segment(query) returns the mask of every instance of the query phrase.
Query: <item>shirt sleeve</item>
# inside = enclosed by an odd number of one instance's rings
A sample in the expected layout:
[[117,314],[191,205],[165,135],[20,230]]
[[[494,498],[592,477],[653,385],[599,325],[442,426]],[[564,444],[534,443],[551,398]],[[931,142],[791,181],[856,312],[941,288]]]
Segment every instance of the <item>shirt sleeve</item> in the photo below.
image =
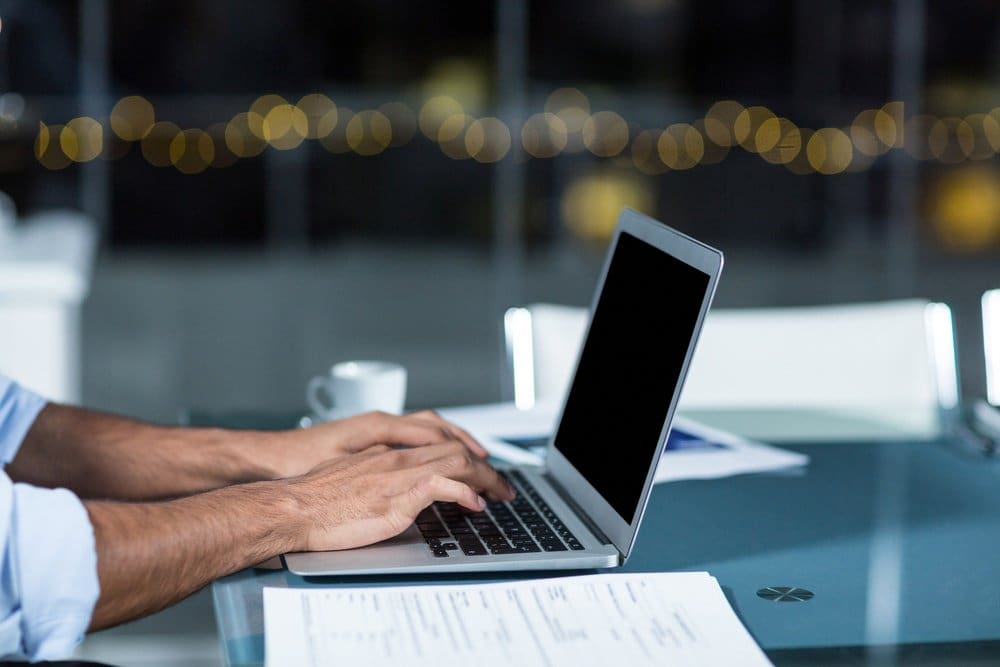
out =
[[32,661],[68,658],[82,639],[88,627],[99,593],[96,552],[92,525],[83,503],[66,489],[45,489],[14,482],[0,471],[0,539],[2,543],[2,563],[0,567],[0,655],[25,657]]
[[46,404],[46,400],[40,396],[22,388],[10,378],[0,375],[0,465],[5,465],[14,459],[21,444],[38,414]]

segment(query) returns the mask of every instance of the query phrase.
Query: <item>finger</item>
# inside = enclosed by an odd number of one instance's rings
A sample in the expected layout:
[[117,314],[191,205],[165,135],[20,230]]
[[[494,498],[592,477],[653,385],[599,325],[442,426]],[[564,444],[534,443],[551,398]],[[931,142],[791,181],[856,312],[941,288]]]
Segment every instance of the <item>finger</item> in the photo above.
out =
[[421,447],[457,439],[468,449],[484,459],[489,453],[469,435],[460,429],[439,418],[435,420],[427,418],[399,417],[385,414],[377,415],[379,422],[376,429],[378,442],[411,447]]
[[486,502],[473,488],[462,482],[438,475],[424,475],[404,492],[393,497],[393,501],[398,505],[398,509],[404,513],[412,522],[420,511],[435,502],[453,502],[474,512],[479,512],[485,510]]
[[512,486],[491,466],[481,459],[471,455],[467,452],[456,453],[452,452],[434,460],[427,462],[423,467],[436,473],[465,483],[493,500],[513,500],[516,494]]
[[489,452],[469,433],[464,429],[449,421],[440,416],[436,411],[431,410],[428,410],[414,413],[409,417],[428,421],[437,425],[450,434],[456,439],[464,443],[471,451],[484,458],[489,457]]

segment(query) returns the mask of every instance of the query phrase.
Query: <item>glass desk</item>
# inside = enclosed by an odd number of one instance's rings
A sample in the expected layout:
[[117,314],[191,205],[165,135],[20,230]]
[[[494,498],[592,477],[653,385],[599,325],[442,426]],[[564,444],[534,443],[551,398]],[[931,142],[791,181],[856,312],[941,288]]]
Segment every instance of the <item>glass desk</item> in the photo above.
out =
[[[784,443],[811,456],[811,464],[801,472],[739,476],[720,480],[675,482],[656,486],[627,571],[707,570],[718,579],[739,617],[777,665],[904,664],[1000,664],[1000,461],[989,459],[956,440],[881,440]],[[556,576],[554,572],[486,575],[303,578],[286,572],[250,569],[213,583],[215,610],[225,657],[229,665],[257,665],[263,662],[262,587],[267,586],[305,587],[489,581],[511,577]],[[798,434],[804,416],[789,416],[772,424],[773,440],[782,440],[782,423]],[[780,599],[765,589],[778,587],[805,589]],[[248,426],[244,421],[214,419],[217,425]],[[733,427],[735,421],[707,420]]]

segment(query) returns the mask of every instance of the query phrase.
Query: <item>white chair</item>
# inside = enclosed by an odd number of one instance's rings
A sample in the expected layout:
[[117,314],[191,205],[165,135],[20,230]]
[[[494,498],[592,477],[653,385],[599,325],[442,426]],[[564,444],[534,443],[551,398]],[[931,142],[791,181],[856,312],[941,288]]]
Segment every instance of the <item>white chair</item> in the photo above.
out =
[[986,367],[987,399],[989,403],[995,406],[1000,406],[1000,289],[994,289],[984,293],[982,297],[982,315],[984,351]]
[[[946,304],[914,300],[854,305],[712,311],[707,319],[680,403],[680,411],[751,436],[769,439],[838,439],[872,437],[934,438],[942,432],[959,400],[952,317]],[[565,393],[587,325],[587,309],[537,303],[525,308],[511,308],[505,315],[506,341],[517,406],[528,409],[536,401],[558,401]]]

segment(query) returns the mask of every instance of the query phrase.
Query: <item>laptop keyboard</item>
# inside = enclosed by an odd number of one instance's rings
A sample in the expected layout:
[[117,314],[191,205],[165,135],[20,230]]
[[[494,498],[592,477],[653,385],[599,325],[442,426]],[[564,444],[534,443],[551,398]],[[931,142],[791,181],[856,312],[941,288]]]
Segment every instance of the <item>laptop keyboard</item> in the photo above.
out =
[[511,471],[503,475],[519,492],[512,502],[498,501],[488,503],[484,512],[471,513],[454,503],[435,503],[420,512],[416,520],[417,526],[435,557],[443,558],[459,552],[469,556],[522,553],[553,552],[585,549],[582,545],[551,509],[521,472]]

